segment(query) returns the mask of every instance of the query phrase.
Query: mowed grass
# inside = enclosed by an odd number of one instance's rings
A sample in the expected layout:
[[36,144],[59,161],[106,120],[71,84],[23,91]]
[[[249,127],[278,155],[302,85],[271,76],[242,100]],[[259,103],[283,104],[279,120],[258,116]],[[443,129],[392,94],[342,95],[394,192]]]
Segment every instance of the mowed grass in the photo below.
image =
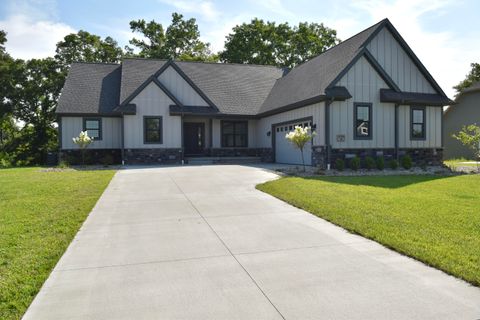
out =
[[289,203],[310,212],[350,231],[374,240],[398,251],[465,280],[480,287],[480,174],[448,177],[420,176],[331,177],[308,178],[288,177],[258,185],[257,188]]
[[113,176],[114,171],[80,171],[42,172],[40,168],[18,168],[0,170],[0,319],[18,319],[22,316],[55,265],[71,241],[92,208]]

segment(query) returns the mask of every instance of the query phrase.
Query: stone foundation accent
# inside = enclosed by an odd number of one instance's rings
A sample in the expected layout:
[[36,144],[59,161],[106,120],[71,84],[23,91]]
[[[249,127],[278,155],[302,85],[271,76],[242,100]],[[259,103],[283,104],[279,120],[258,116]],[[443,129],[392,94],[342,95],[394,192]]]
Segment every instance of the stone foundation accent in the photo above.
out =
[[[121,164],[121,149],[88,149],[88,147],[85,151],[85,164],[91,165],[94,164],[112,165],[113,164]],[[59,152],[59,160],[64,161],[71,165],[82,165],[82,157],[80,149],[64,149]]]
[[424,165],[433,166],[443,166],[443,149],[436,149],[432,148],[428,149],[424,148],[425,149],[399,149],[399,158],[406,154],[410,155],[412,159],[415,166],[420,166]]
[[[348,165],[348,160],[356,156],[357,156],[361,159],[362,163],[367,156],[374,158],[383,157],[386,163],[390,160],[396,158],[395,153],[395,149],[391,148],[387,148],[385,149],[332,149],[331,152],[330,159],[332,168],[335,168],[335,161],[339,158],[345,160],[347,167]],[[441,166],[443,161],[443,149],[423,148],[417,149],[399,149],[398,157],[399,159],[403,156],[407,154],[412,158],[413,164],[415,166],[429,165],[430,166]]]
[[313,146],[311,155],[312,159],[311,160],[312,166],[315,166],[321,169],[326,169],[326,148],[323,146]]
[[273,148],[211,148],[207,150],[207,156],[218,157],[260,157],[262,162],[273,162]]
[[150,149],[125,149],[124,154],[126,164],[168,164],[181,163],[182,157],[182,152],[181,148],[152,148]]

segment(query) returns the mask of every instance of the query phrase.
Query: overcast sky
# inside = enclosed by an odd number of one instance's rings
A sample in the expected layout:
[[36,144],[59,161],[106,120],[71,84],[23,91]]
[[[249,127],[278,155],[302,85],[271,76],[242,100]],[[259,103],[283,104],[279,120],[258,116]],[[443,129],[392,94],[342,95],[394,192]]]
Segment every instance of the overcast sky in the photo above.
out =
[[480,0],[429,0],[425,1],[405,0],[380,1],[374,0],[339,1],[273,0],[216,1],[212,0],[135,0],[83,0],[79,1],[63,0],[1,0],[0,5],[0,29],[7,31],[7,51],[16,58],[39,58],[53,55],[56,43],[67,34],[81,29],[103,36],[111,35],[124,47],[132,36],[128,24],[131,20],[140,19],[153,20],[168,26],[172,11],[182,13],[187,18],[193,17],[197,19],[202,39],[211,43],[213,51],[221,50],[226,36],[236,24],[247,22],[256,17],[272,21],[294,24],[305,21],[323,23],[329,27],[336,29],[340,38],[344,39],[387,17],[394,25],[447,94],[452,97],[454,92],[452,86],[462,80],[470,69],[470,62],[480,62]]

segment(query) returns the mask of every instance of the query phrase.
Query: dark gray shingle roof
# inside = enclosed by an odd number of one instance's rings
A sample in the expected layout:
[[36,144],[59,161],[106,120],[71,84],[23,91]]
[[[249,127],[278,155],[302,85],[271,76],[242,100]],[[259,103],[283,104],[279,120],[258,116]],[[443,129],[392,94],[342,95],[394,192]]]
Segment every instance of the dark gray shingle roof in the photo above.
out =
[[117,64],[85,63],[73,63],[71,66],[59,99],[56,112],[60,114],[114,114],[113,109],[118,106],[119,102],[121,66]]
[[180,68],[216,106],[221,113],[228,114],[254,115],[258,113],[260,107],[268,95],[277,79],[281,78],[284,73],[284,69],[271,66],[248,65],[236,64],[204,63],[192,62],[175,62]]
[[325,90],[335,79],[349,64],[361,49],[366,40],[380,27],[382,26],[384,21],[380,22],[335,46],[316,57],[294,68],[284,77],[278,80],[260,109],[260,113],[265,113],[275,109],[309,99],[325,93]]
[[151,76],[157,72],[168,60],[152,59],[124,59],[122,62],[121,89],[120,96],[120,101],[123,102],[124,101]]

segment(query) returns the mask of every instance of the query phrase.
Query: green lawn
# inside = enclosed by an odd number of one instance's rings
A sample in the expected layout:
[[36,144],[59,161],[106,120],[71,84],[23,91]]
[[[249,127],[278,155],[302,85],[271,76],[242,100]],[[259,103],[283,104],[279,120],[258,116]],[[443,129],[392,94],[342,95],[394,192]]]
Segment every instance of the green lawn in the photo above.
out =
[[480,175],[464,175],[447,177],[421,176],[329,177],[310,178],[288,177],[258,185],[257,188],[353,232],[374,240],[402,253],[415,258],[480,287]]
[[19,319],[23,314],[76,233],[84,220],[113,176],[114,171],[83,171],[41,172],[41,168],[0,169],[0,319]]
[[453,159],[445,160],[444,163],[446,166],[451,168],[454,169],[458,167],[475,167],[478,165],[475,163],[465,163],[468,162],[472,162],[476,160],[468,160],[464,158],[459,158],[461,159]]

